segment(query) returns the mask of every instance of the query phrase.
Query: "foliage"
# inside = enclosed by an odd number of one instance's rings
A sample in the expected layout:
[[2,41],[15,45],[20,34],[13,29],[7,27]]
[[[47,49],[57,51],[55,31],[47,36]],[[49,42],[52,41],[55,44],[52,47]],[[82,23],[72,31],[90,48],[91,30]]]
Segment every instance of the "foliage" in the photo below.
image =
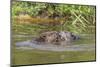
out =
[[62,18],[67,17],[67,18],[62,26],[61,29],[58,28],[60,27],[56,26],[55,25],[55,29],[54,27],[53,30],[57,30],[57,29],[62,30],[66,30],[77,33],[95,33],[95,22],[96,24],[95,17],[95,6],[93,6],[87,5],[89,6],[83,5],[69,5],[65,4],[51,3],[41,3],[31,2],[17,1],[13,1],[12,4],[12,17],[17,16],[21,14],[27,14],[33,17],[42,16],[42,17],[55,18],[57,17]]

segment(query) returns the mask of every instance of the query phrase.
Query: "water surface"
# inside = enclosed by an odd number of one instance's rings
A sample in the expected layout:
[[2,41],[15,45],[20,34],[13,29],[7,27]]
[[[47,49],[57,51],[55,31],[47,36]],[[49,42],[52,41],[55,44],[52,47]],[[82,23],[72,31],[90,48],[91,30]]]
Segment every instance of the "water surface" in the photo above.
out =
[[70,62],[85,61],[94,61],[95,59],[95,35],[93,34],[89,35],[85,34],[80,35],[81,37],[81,39],[76,41],[73,41],[72,43],[65,46],[64,44],[64,46],[52,45],[48,44],[50,45],[43,45],[43,44],[41,45],[36,43],[32,43],[31,41],[34,37],[31,35],[13,35],[12,38],[13,36],[12,53],[13,51],[12,55],[12,59],[13,63],[11,64],[18,65],[34,64],[52,63]]

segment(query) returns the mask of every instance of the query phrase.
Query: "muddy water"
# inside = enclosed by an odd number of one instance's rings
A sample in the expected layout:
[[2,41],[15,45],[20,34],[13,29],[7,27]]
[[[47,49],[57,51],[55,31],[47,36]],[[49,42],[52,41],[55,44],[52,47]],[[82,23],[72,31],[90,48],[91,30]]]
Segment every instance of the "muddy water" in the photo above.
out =
[[33,42],[32,44],[31,40],[34,38],[33,35],[13,35],[12,38],[13,38],[12,41],[12,64],[16,65],[20,65],[35,64],[39,64],[54,63],[70,62],[88,61],[94,61],[95,59],[95,35],[93,34],[89,35],[91,34],[87,35],[89,34],[83,34],[79,36],[81,37],[80,40],[74,41],[72,43],[64,45],[64,46],[55,45],[45,44],[44,46],[44,43],[39,43]]

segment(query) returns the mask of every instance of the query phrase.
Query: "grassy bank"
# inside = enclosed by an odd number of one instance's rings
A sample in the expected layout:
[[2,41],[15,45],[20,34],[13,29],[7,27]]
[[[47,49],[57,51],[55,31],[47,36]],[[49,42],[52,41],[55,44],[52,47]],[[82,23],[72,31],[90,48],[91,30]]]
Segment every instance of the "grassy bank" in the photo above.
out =
[[[12,20],[15,16],[16,17],[20,18],[21,21],[18,20],[12,21],[12,28],[14,33],[27,33],[34,34],[33,30],[34,31],[36,32],[41,30],[41,29],[45,30],[43,29],[52,30],[66,30],[76,33],[95,33],[95,29],[96,21],[95,16],[96,12],[95,14],[96,9],[95,6],[78,5],[62,4],[46,3],[45,3],[28,2],[28,1],[26,2],[20,1],[12,1]],[[26,23],[28,23],[33,22],[30,24],[19,24],[15,23],[17,21],[19,23],[23,23],[23,22],[25,23],[25,20],[27,20]],[[37,25],[37,23],[41,23],[43,25]],[[52,25],[48,24],[51,23],[52,23]],[[63,23],[61,26],[62,21]],[[34,19],[35,18],[37,19]],[[56,23],[58,24],[55,24]]]

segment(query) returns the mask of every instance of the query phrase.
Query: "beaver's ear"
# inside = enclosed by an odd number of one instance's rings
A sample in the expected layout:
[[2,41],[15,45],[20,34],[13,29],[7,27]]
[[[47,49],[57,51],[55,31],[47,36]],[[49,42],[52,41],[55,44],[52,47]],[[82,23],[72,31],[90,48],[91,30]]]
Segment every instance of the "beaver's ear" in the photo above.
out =
[[72,33],[71,34],[71,38],[72,40],[76,40],[76,36]]

